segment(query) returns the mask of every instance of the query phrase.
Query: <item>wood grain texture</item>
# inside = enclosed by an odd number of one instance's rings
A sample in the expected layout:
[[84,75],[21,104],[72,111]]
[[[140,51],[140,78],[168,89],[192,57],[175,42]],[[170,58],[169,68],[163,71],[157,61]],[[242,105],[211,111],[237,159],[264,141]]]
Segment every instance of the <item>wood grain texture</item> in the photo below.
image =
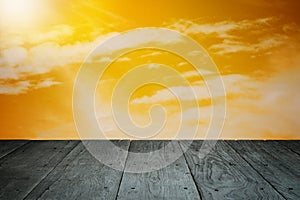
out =
[[228,143],[246,160],[250,163],[253,168],[259,173],[279,191],[282,195],[288,199],[300,199],[300,156],[282,145],[279,144],[274,141],[233,141]]
[[293,140],[289,141],[278,141],[276,142],[288,148],[293,151],[299,155],[300,155],[300,142],[298,141]]
[[[4,155],[0,159],[0,199],[111,199],[229,199],[300,199],[299,195],[300,171],[299,141],[219,141],[212,151],[208,150],[214,145],[210,142],[199,152],[202,141],[194,141],[189,148],[188,141],[132,141],[111,141],[117,146],[125,150],[112,152],[107,147],[108,141],[98,141],[87,141],[92,144],[96,144],[94,149],[106,162],[107,166],[116,165],[122,169],[126,167],[125,172],[115,170],[102,164],[89,153],[80,141],[31,141],[25,144],[20,141],[1,141],[0,151]],[[130,173],[126,171],[141,171],[147,167],[158,170],[145,173]],[[130,152],[143,153],[141,157],[137,157],[132,153],[126,154],[130,146]],[[152,153],[157,149],[161,149],[159,154]],[[210,153],[204,157],[205,151]],[[186,151],[182,157],[182,150]]]
[[[122,174],[123,173],[106,166],[100,162],[90,154],[82,143],[80,143],[41,183],[35,188],[31,192],[26,199],[87,199],[101,199],[106,200],[115,199],[117,194]],[[126,150],[129,146],[130,141],[114,141],[114,143]],[[125,164],[126,155],[119,156],[115,155],[110,156],[114,156],[115,160],[119,161],[121,166]],[[94,145],[101,145],[102,141],[94,141]]]
[[200,151],[203,141],[194,141],[191,146],[188,146],[186,141],[181,141],[180,143],[185,153],[186,158],[193,175],[196,183],[201,192],[202,199],[283,199],[281,195],[278,193],[246,162],[229,146],[223,141],[218,141],[212,150],[208,151],[213,147],[213,143],[205,143]]
[[0,141],[0,159],[5,156],[22,146],[27,143],[29,142],[27,141]]
[[22,199],[61,161],[78,143],[74,141],[32,141],[27,145],[23,146],[7,156],[0,160],[0,199]]
[[[169,143],[166,141],[133,141],[130,148],[130,151],[143,153],[148,152],[148,154],[145,154],[145,159],[142,161],[130,153],[129,154],[126,164],[126,170],[135,169],[141,169],[152,165],[152,169],[162,168],[161,169],[145,173],[131,173],[125,172],[121,183],[117,199],[146,199],[144,200],[153,199],[200,199],[198,192],[181,151],[178,143],[176,142]],[[173,157],[179,156],[177,160],[166,167],[163,166],[169,163]],[[149,152],[154,151],[159,149],[163,149],[159,155],[155,155]]]

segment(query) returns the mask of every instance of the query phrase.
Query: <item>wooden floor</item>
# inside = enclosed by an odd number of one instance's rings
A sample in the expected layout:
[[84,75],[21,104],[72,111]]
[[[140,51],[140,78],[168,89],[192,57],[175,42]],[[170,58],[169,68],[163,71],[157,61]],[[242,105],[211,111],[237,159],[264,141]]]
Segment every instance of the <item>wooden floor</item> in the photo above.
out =
[[[175,152],[187,151],[170,165],[157,171],[145,173],[131,173],[115,170],[104,165],[95,159],[86,149],[81,141],[0,141],[0,199],[103,199],[107,200],[114,199],[244,199],[300,199],[300,141],[219,141],[210,153],[204,157],[199,148],[204,141],[194,141],[191,146],[187,149],[187,141],[177,141],[175,147]],[[131,152],[150,151],[160,148],[164,148],[167,141],[124,141],[113,141]],[[126,156],[119,161],[124,164],[126,169],[131,166],[141,164],[134,157]],[[208,148],[209,144],[203,149]]]

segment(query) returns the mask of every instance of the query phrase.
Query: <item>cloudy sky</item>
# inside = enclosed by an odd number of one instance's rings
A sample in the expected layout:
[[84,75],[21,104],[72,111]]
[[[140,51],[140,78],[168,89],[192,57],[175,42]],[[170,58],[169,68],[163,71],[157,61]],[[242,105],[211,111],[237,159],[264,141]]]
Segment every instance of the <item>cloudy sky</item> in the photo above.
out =
[[[109,39],[135,28],[158,27],[174,30],[192,38],[202,46],[217,66],[225,86],[226,112],[225,124],[220,139],[300,139],[300,125],[298,117],[300,110],[300,18],[298,12],[300,4],[297,0],[219,0],[151,1],[130,0],[126,1],[116,0],[76,0],[72,1],[60,0],[0,0],[0,113],[0,139],[78,139],[73,117],[72,107],[73,87],[76,75],[88,55],[98,46]],[[128,107],[132,120],[139,126],[144,126],[150,123],[149,110],[154,105],[162,105],[165,109],[166,122],[161,132],[151,138],[167,139],[173,138],[180,125],[187,132],[197,126],[196,138],[210,138],[206,134],[212,118],[221,120],[222,116],[212,115],[212,109],[221,105],[212,103],[214,99],[223,98],[219,96],[211,96],[205,84],[205,80],[191,64],[179,56],[159,50],[147,49],[129,53],[120,57],[111,64],[100,79],[95,98],[95,113],[100,125],[108,138],[127,138],[136,139],[144,137],[142,131],[130,136],[121,131],[115,122],[111,112],[112,92],[122,78],[136,66],[143,65],[148,66],[134,78],[132,82],[148,78],[152,74],[163,77],[168,83],[168,88],[155,84],[149,84],[130,92]],[[180,74],[190,85],[185,85],[163,70],[160,64],[168,66]],[[91,61],[97,65],[113,61],[107,56],[99,56]],[[130,48],[150,38],[146,34],[126,46]],[[160,39],[161,44],[178,42],[162,35]],[[218,74],[208,73],[207,80],[214,80]],[[189,53],[200,59],[206,58],[194,52]],[[190,96],[188,92],[191,88],[195,92],[195,96]],[[123,48],[123,43],[110,51]],[[200,112],[198,117],[193,116],[194,111]],[[187,116],[184,121],[179,119],[182,115]],[[178,100],[172,92],[182,97]],[[189,102],[196,100],[196,106]],[[187,105],[181,110],[180,104]]]

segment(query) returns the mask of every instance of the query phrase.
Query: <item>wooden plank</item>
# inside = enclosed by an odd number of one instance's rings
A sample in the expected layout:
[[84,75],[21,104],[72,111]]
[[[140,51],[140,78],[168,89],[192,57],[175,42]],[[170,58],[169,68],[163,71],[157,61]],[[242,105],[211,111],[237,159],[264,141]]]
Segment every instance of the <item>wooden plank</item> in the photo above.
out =
[[299,155],[280,145],[275,143],[274,141],[233,141],[228,143],[246,160],[250,163],[252,167],[253,167],[285,197],[289,199],[300,199],[300,159]]
[[287,141],[281,140],[283,141],[276,141],[279,143],[282,145],[283,145],[299,155],[300,155],[300,141],[298,140],[291,140]]
[[[171,199],[200,199],[196,186],[189,171],[187,164],[183,156],[178,142],[158,141],[133,141],[130,147],[130,152],[149,153],[139,158],[138,158],[131,153],[129,153],[126,165],[126,171],[136,171],[145,170],[145,168],[150,166],[154,169],[159,169],[155,171],[143,173],[133,173],[125,172],[121,183],[117,199]],[[166,167],[162,167],[168,164],[172,159],[178,157],[180,158]],[[158,154],[150,153],[159,149],[163,150]]]
[[228,145],[223,141],[218,141],[214,147],[214,141],[209,141],[204,144],[201,150],[200,149],[204,141],[194,141],[189,147],[186,141],[181,141],[180,144],[185,152],[185,156],[193,176],[198,187],[201,192],[203,199],[283,199],[281,195],[269,184],[246,162]]
[[0,159],[5,156],[12,152],[18,148],[22,146],[27,143],[29,142],[27,141],[0,141]]
[[[88,152],[83,144],[80,143],[40,184],[30,192],[26,199],[36,199],[39,197],[42,199],[104,199],[106,200],[115,199],[117,194],[122,174],[122,172],[108,167],[101,163]],[[124,165],[127,154],[120,154],[118,155],[114,154],[114,159],[121,163],[119,164],[124,166]],[[114,141],[118,146],[126,150],[128,149],[130,141]],[[100,145],[104,142],[109,142],[107,141],[93,141],[95,145]]]
[[21,199],[25,197],[50,171],[78,144],[78,142],[72,141],[32,141],[27,145],[23,146],[7,156],[0,160],[0,199]]

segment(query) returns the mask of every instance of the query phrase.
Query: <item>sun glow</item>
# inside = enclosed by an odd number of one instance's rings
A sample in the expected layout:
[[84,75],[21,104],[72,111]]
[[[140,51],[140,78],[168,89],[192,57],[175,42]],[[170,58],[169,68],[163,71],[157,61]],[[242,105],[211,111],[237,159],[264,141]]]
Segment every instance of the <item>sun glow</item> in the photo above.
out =
[[42,14],[47,6],[46,4],[46,0],[0,0],[0,8],[1,26],[3,26],[8,27],[6,26],[19,27],[30,26],[35,24]]

